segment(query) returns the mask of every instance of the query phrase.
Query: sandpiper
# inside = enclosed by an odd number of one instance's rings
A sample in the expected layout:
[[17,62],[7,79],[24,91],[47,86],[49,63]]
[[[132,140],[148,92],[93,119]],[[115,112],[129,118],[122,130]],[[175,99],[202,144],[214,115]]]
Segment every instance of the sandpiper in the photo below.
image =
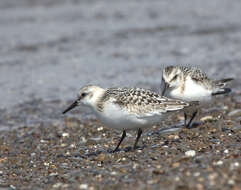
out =
[[[211,79],[203,72],[199,69],[194,67],[176,66],[168,66],[163,70],[162,77],[161,90],[161,94],[171,98],[179,99],[185,101],[198,101],[202,103],[210,102],[214,96],[219,95],[225,94],[231,92],[231,89],[225,87],[226,83],[234,79],[232,78],[228,78],[219,80],[215,80]],[[184,111],[185,125],[188,129],[190,126],[192,121],[197,113],[197,109],[193,114],[187,125],[186,123],[187,115]]]
[[131,130],[137,130],[137,136],[134,145],[134,149],[136,149],[138,141],[142,133],[142,129],[150,127],[160,122],[164,115],[170,112],[174,112],[182,109],[191,105],[191,104],[184,101],[167,98],[149,90],[144,89],[140,88],[109,88],[105,89],[98,86],[89,85],[83,87],[80,91],[77,99],[62,113],[64,114],[70,110],[82,104],[87,106],[91,108],[93,112],[100,121],[105,125],[110,128],[121,130],[123,131],[121,138],[113,152],[117,151],[120,145],[124,139],[126,135],[126,131]]

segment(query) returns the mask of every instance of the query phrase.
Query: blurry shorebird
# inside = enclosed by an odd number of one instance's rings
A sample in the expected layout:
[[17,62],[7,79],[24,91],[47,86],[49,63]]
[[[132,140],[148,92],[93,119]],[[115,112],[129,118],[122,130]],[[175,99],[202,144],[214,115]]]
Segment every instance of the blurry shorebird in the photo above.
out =
[[[217,80],[210,79],[206,74],[199,69],[194,67],[176,66],[168,66],[163,70],[162,77],[161,90],[161,94],[168,97],[178,99],[185,101],[198,101],[202,103],[210,102],[214,96],[219,95],[226,94],[232,91],[231,89],[225,87],[227,82],[233,80],[233,78],[229,78]],[[188,129],[197,113],[197,109],[192,115],[190,121],[186,125],[187,115],[184,111],[185,125]]]

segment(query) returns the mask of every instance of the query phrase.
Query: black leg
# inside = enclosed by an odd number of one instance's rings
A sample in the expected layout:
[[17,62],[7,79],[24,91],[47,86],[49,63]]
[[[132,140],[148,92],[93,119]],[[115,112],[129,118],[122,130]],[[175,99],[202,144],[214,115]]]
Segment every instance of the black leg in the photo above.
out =
[[124,129],[120,140],[118,144],[114,150],[113,152],[116,152],[118,149],[120,145],[126,136],[126,131]]
[[141,128],[139,128],[137,133],[137,137],[135,141],[134,147],[132,148],[136,149],[137,145],[138,142],[141,136],[142,132]]
[[187,128],[187,122],[186,124],[187,120],[187,115],[184,111],[184,127]]
[[191,124],[191,123],[197,114],[198,111],[195,111],[192,116],[186,127],[186,128],[190,128]]

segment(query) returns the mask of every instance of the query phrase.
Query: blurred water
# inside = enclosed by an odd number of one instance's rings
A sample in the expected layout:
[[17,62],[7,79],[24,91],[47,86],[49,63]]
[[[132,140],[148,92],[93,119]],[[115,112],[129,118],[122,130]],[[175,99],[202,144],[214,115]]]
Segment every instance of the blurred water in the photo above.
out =
[[0,108],[12,106],[24,101],[38,98],[49,100],[68,100],[73,98],[81,86],[87,84],[98,84],[104,87],[115,86],[138,86],[147,88],[158,89],[160,83],[161,69],[167,65],[186,65],[184,64],[199,66],[215,78],[228,77],[235,77],[240,82],[241,64],[241,1],[237,0],[230,1],[226,0],[186,0],[185,2],[177,0],[149,1],[131,1],[125,0],[119,1],[101,0],[71,0],[67,1],[61,0],[1,0],[0,5],[1,16],[0,21]]

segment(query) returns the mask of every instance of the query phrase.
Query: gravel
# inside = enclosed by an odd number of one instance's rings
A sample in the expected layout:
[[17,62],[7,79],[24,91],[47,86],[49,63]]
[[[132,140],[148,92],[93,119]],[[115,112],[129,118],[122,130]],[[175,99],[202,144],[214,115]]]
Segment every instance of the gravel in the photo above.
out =
[[[213,120],[208,120],[204,122],[198,122],[199,118],[211,113],[206,112],[208,108],[202,108],[200,116],[196,121],[191,129],[183,129],[183,113],[169,116],[160,126],[155,126],[144,133],[139,143],[139,148],[133,152],[132,148],[135,137],[135,132],[130,132],[117,153],[111,153],[120,137],[120,132],[106,128],[94,118],[82,117],[86,113],[78,109],[64,117],[53,113],[58,107],[64,109],[69,103],[36,101],[28,114],[41,118],[46,118],[46,107],[49,115],[56,115],[37,124],[26,125],[19,123],[18,128],[12,128],[11,124],[8,129],[2,130],[0,136],[0,187],[14,189],[141,189],[241,189],[241,157],[240,153],[241,147],[241,130],[234,127],[240,125],[240,119],[236,115],[228,116],[230,110],[240,109],[241,104],[232,100],[241,100],[241,93],[233,93],[232,95],[218,98],[214,103],[219,109],[212,113]],[[14,113],[3,111],[6,118],[15,118]],[[25,111],[27,103],[17,107]],[[21,115],[15,119],[22,120]]]

